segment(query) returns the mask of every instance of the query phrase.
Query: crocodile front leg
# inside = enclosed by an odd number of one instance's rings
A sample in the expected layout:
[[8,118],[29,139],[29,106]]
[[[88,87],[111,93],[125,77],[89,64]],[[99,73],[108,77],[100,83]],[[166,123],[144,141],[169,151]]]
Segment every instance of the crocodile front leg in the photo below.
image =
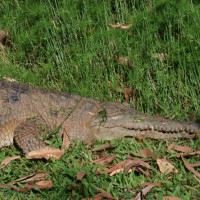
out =
[[22,122],[15,128],[14,133],[14,141],[21,150],[22,148],[23,153],[26,154],[34,150],[40,149],[45,147],[49,145],[46,144],[38,137],[45,134],[48,132],[49,132],[49,128],[43,123],[40,122],[42,121],[36,118],[32,118],[34,119],[28,119],[23,122]]

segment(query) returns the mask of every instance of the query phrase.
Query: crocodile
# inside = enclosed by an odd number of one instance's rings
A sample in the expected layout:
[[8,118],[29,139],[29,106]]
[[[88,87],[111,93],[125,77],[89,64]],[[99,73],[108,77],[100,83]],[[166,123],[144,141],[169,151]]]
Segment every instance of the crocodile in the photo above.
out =
[[70,140],[70,141],[79,140],[89,143],[99,139],[109,140],[121,137],[145,137],[157,139],[184,138],[189,138],[198,136],[200,132],[200,124],[193,122],[176,121],[141,113],[131,108],[128,104],[112,102],[104,102],[95,99],[83,97],[73,94],[50,90],[40,88],[24,84],[21,84],[15,81],[1,80],[0,83],[0,147],[8,146],[14,143],[26,154],[32,151],[45,147],[47,145],[40,139],[40,135],[46,134],[60,126],[60,133],[65,132]]

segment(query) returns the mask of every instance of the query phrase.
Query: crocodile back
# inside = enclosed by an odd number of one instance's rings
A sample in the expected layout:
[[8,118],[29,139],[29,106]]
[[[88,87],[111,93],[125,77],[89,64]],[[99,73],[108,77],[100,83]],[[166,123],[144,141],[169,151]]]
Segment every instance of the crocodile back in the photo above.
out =
[[22,85],[17,82],[12,82],[4,80],[0,82],[0,146],[10,145],[13,141],[14,134],[13,131],[20,123],[24,121],[28,118],[39,117],[45,124],[49,126],[51,130],[52,130],[61,125],[72,111],[75,106],[76,106],[78,101],[80,101],[81,97],[77,95],[73,95],[66,93],[57,92],[38,88],[27,85]]

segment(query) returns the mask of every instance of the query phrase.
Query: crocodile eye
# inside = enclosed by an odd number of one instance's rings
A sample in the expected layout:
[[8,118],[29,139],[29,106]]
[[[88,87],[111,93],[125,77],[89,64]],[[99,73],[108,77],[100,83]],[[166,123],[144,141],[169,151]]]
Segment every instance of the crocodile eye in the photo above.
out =
[[11,101],[15,102],[18,101],[19,101],[19,96],[17,95],[11,95],[10,97]]

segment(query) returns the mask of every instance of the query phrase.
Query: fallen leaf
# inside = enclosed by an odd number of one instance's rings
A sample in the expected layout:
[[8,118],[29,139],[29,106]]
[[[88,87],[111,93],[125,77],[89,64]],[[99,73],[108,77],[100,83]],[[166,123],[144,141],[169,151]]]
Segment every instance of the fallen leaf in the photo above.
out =
[[115,155],[103,158],[100,158],[93,161],[92,163],[97,164],[106,165],[112,162],[118,155],[118,154]]
[[[8,184],[0,184],[0,188],[11,188],[16,190],[20,192],[25,192],[29,191],[34,188],[45,189],[49,189],[53,187],[53,184],[51,180],[42,180],[47,178],[46,177],[49,175],[46,173],[35,173],[18,179],[17,179]],[[23,188],[21,188],[15,185],[16,183],[20,183],[23,184]],[[36,182],[37,181],[39,182]]]
[[139,167],[137,167],[136,170],[137,172],[141,172],[147,177],[151,176],[150,175],[149,171],[147,169],[146,171]]
[[135,186],[135,188],[148,186],[148,185],[152,185],[156,184],[157,186],[157,184],[161,186],[161,184],[159,183],[147,182],[145,182],[141,184]]
[[113,146],[109,143],[105,143],[107,144],[99,145],[100,146],[96,146],[91,150],[94,151],[102,151],[112,147]]
[[124,172],[124,168],[118,168],[120,169],[113,170],[110,174],[110,176],[112,176],[119,173]]
[[117,64],[122,65],[129,65],[130,62],[128,56],[120,56],[118,55],[114,57],[114,58],[117,63]]
[[104,173],[110,174],[112,172],[118,169],[124,168],[125,164],[129,164],[128,163],[132,161],[130,160],[125,160],[123,161],[122,161],[115,165],[109,169],[105,170]]
[[124,30],[127,30],[131,28],[132,26],[132,24],[124,25],[122,25],[122,24],[118,22],[117,24],[108,24],[109,26],[116,29],[116,28]]
[[109,169],[106,170],[101,173],[106,173],[111,175],[112,176],[117,173],[119,173],[123,171],[127,172],[131,172],[131,168],[135,166],[142,166],[147,168],[149,169],[152,167],[149,164],[141,160],[141,159],[136,158],[134,159],[128,159],[120,162]]
[[3,63],[8,64],[9,62],[7,58],[6,51],[6,47],[12,47],[13,45],[13,43],[8,31],[6,30],[0,30],[0,57],[3,62]]
[[182,200],[180,198],[172,196],[165,196],[164,195],[163,200]]
[[171,144],[168,148],[168,150],[174,150],[179,151],[184,153],[188,153],[192,151],[192,149],[188,146],[180,146],[173,144]]
[[2,43],[3,45],[5,38],[9,37],[9,34],[7,30],[0,30],[0,43]]
[[162,53],[156,53],[152,54],[152,56],[154,59],[158,59],[160,62],[164,62],[167,58],[167,54],[160,52]]
[[114,198],[111,194],[107,193],[98,193],[97,196],[96,194],[94,198],[90,198],[89,200],[91,199],[92,200],[102,200],[102,198],[105,198],[110,200],[114,200]]
[[167,149],[169,150],[173,150],[176,145],[173,143],[169,145]]
[[193,150],[188,146],[175,146],[174,149],[175,150],[180,152],[187,153],[191,152]]
[[108,24],[109,26],[113,28],[117,28],[121,27],[121,24],[119,23],[115,24]]
[[10,188],[10,185],[4,184],[0,184],[0,188],[2,189],[6,188]]
[[142,200],[144,196],[146,196],[147,193],[154,187],[159,187],[162,185],[159,183],[153,183],[146,186],[146,187],[141,190],[133,200]]
[[76,180],[78,181],[82,181],[82,180],[86,174],[86,172],[78,172],[76,175]]
[[164,159],[157,159],[157,163],[161,172],[162,173],[168,175],[166,174],[173,173],[177,173],[178,172],[176,168],[168,161]]
[[62,134],[63,141],[62,142],[62,149],[66,149],[64,150],[68,149],[71,143],[70,139],[66,131],[63,131]]
[[28,189],[24,188],[20,188],[14,185],[10,184],[9,185],[7,184],[0,184],[0,188],[4,189],[11,188],[12,188],[20,192],[24,192],[23,193],[28,191]]
[[157,157],[155,154],[155,153],[148,149],[142,149],[144,150],[140,150],[140,155],[146,158],[151,158],[156,159]]
[[133,89],[129,88],[131,87],[125,86],[124,93],[125,100],[128,104],[130,101],[130,99],[133,94]]
[[173,157],[181,157],[181,156],[185,157],[197,155],[200,155],[200,151],[196,151],[196,152],[182,153],[177,154],[170,156]]
[[52,148],[48,146],[47,147],[32,151],[25,155],[26,158],[29,159],[41,159],[46,158],[44,159],[48,160],[52,158],[56,159],[57,161],[64,153],[64,149],[61,150],[56,148]]
[[4,75],[3,80],[5,80],[9,82],[14,82],[18,83],[18,81],[12,78],[8,77],[5,77]]
[[200,180],[195,176],[194,177],[199,183],[199,187],[200,185]]
[[129,164],[128,162],[125,166],[125,171],[127,172],[133,167],[138,166],[142,166],[148,169],[152,168],[151,167],[148,163],[138,158],[136,158],[131,160],[130,159]]
[[194,167],[190,166],[192,165],[188,163],[183,157],[182,155],[181,157],[183,162],[186,168],[196,176],[200,178],[200,173],[195,170]]
[[9,157],[5,159],[1,162],[1,166],[0,169],[1,169],[7,166],[11,161],[16,160],[21,158],[21,156],[11,156],[13,157]]
[[114,200],[114,197],[112,195],[101,188],[100,187],[96,187],[94,188],[102,193],[99,194],[103,195],[100,197],[104,197],[111,200]]
[[11,185],[11,188],[23,193],[28,192],[26,191],[30,191],[30,189],[26,188],[22,188],[15,186],[17,185],[12,185],[11,183],[10,187]]
[[13,184],[14,184],[18,182],[23,183],[38,181],[46,179],[48,175],[48,173],[42,172],[38,173],[34,173],[29,175],[15,180],[10,183]]
[[200,163],[196,163],[194,164],[190,164],[190,166],[195,167],[200,167]]
[[[186,185],[182,185],[187,189],[195,191],[199,191],[199,190],[192,186]],[[194,177],[195,177],[195,176],[194,175]]]
[[128,24],[130,25],[122,25],[120,28],[120,29],[127,30],[131,28],[132,26],[132,24]]
[[26,183],[25,186],[27,189],[32,189],[36,188],[41,189],[51,189],[53,186],[53,184],[51,180],[47,180],[45,181],[39,181],[35,183]]

